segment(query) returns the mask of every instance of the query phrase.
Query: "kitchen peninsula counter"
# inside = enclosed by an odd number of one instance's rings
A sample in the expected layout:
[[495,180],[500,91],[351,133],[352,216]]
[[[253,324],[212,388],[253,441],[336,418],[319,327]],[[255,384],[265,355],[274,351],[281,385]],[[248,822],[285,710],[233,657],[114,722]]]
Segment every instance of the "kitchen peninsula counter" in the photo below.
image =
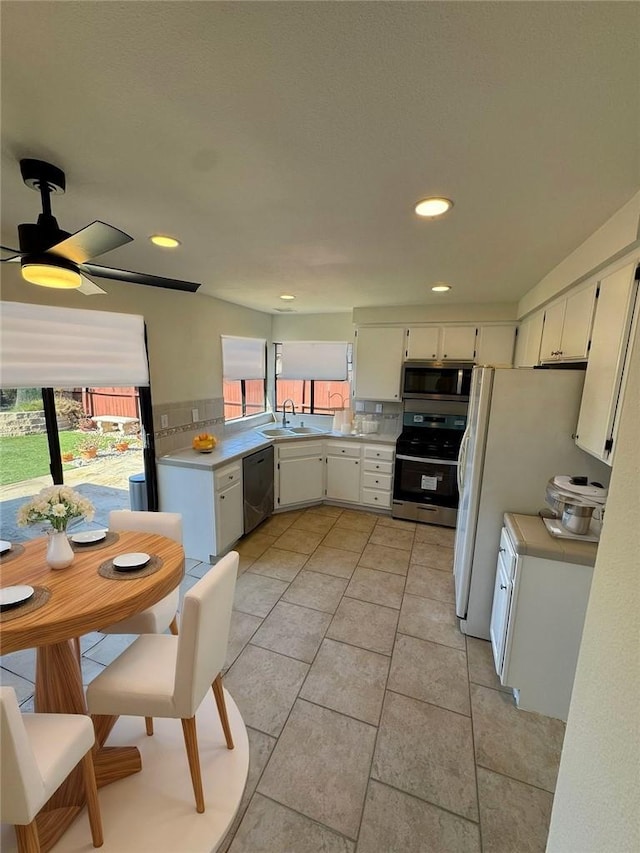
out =
[[531,556],[568,563],[594,567],[597,553],[597,543],[551,536],[539,515],[527,515],[511,513],[504,513],[504,523],[508,530],[518,555]]

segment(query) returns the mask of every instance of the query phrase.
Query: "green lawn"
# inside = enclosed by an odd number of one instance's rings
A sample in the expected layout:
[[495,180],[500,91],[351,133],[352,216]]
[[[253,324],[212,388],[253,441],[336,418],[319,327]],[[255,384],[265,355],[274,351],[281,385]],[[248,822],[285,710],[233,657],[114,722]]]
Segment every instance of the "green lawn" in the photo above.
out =
[[[0,485],[6,485],[49,474],[49,455],[47,438],[46,434],[0,437]],[[70,431],[59,432],[61,453],[71,452],[78,456],[78,444],[87,437],[86,433]],[[116,436],[101,436],[90,434],[95,439],[100,449],[107,449],[117,440]],[[70,468],[72,464],[63,464],[63,468]]]

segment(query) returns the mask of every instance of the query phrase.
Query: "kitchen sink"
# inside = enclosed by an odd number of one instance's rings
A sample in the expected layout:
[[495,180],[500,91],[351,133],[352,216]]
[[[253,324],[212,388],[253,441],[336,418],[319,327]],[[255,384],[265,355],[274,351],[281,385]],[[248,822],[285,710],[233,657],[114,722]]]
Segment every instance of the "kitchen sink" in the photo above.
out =
[[292,427],[288,428],[290,432],[297,435],[320,434],[326,433],[328,431],[313,427],[302,427]]
[[283,437],[292,438],[318,434],[325,434],[329,431],[314,427],[302,426],[300,427],[290,427],[268,428],[259,430],[260,434],[267,438],[274,438]]

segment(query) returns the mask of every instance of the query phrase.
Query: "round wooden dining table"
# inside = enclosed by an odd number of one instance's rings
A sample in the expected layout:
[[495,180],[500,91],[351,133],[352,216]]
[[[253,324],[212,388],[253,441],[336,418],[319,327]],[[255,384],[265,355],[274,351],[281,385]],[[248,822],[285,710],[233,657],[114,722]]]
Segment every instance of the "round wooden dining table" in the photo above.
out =
[[[47,536],[24,543],[24,552],[0,564],[0,587],[27,584],[48,591],[48,600],[36,609],[0,622],[0,652],[4,654],[32,647],[37,648],[35,702],[35,712],[72,713],[87,714],[81,671],[78,640],[82,635],[116,623],[155,604],[178,585],[184,574],[184,550],[175,540],[154,534],[138,532],[120,532],[112,544],[99,543],[76,551],[72,565],[63,570],[51,570],[45,560]],[[81,771],[77,767],[37,816],[41,851],[49,850],[63,834],[85,802]],[[117,718],[100,717],[97,723],[94,761],[98,788],[141,770],[141,759],[137,747],[105,747],[104,743]],[[104,577],[97,572],[101,565],[119,555],[140,552],[151,555],[160,566],[154,573],[138,577],[133,574],[118,578]]]

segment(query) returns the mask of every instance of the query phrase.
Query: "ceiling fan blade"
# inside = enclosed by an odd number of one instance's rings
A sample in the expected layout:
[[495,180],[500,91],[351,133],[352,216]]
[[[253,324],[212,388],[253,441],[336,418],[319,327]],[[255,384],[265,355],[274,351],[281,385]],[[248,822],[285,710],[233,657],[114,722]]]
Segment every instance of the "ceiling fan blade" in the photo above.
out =
[[2,263],[9,262],[16,262],[20,260],[21,254],[18,250],[3,246],[0,246],[0,250],[4,253],[9,253],[13,256],[10,257],[0,259]]
[[64,240],[50,247],[47,251],[78,264],[83,263],[108,251],[112,250],[132,241],[134,239],[117,228],[100,221],[95,221]]
[[93,264],[82,264],[82,270],[98,277],[112,279],[130,283],[194,293],[201,285],[197,283],[162,277],[148,274],[105,267]]
[[78,290],[81,293],[88,296],[95,295],[104,294],[107,292],[92,281],[86,275],[81,275],[82,283]]

